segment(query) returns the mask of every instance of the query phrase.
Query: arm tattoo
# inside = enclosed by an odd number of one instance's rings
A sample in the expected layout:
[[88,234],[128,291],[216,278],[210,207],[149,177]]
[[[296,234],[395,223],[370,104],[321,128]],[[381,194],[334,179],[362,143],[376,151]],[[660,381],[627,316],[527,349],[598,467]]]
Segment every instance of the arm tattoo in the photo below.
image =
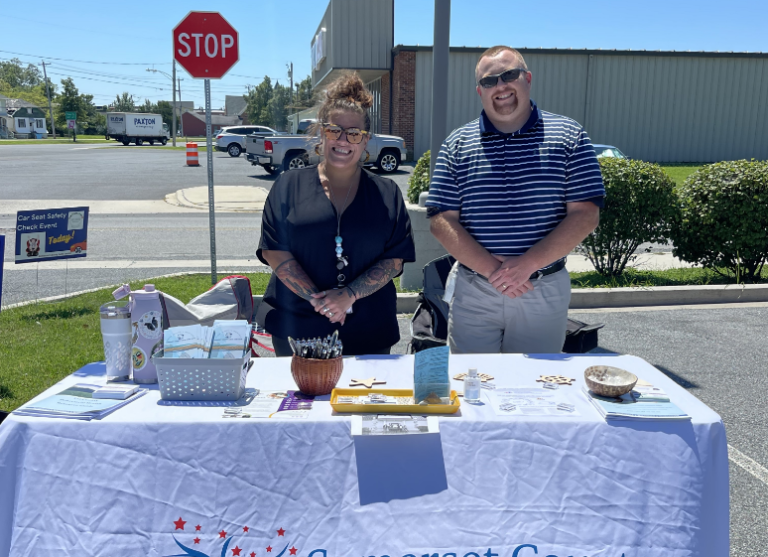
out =
[[312,299],[310,295],[318,292],[317,288],[298,262],[293,257],[278,265],[274,271],[277,276],[289,289],[302,298],[306,300]]
[[380,261],[375,264],[351,283],[350,287],[357,296],[358,299],[371,295],[383,287],[394,277],[402,271],[403,265],[402,259],[385,259]]

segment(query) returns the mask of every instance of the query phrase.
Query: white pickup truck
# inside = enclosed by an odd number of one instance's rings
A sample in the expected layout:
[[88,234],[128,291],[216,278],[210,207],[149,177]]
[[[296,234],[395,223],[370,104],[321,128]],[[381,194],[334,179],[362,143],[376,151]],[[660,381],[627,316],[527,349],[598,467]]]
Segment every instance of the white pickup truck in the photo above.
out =
[[[254,165],[261,165],[269,174],[273,174],[318,163],[322,158],[315,153],[314,147],[317,143],[318,138],[302,134],[285,135],[261,137],[255,136],[247,136],[246,143],[247,159]],[[407,153],[404,139],[396,136],[373,134],[368,142],[366,149],[370,154],[370,158],[364,166],[377,166],[382,173],[391,173],[396,171]]]

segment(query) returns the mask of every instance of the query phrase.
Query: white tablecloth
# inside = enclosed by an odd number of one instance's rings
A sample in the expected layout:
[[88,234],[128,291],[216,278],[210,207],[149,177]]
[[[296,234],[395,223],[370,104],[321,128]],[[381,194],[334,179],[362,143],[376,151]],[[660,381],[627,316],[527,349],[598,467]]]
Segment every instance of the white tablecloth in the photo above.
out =
[[[727,447],[724,427],[718,415],[642,359],[630,356],[566,356],[470,355],[451,357],[451,376],[472,367],[495,376],[497,386],[533,386],[541,373],[579,378],[571,388],[580,417],[497,418],[490,405],[462,405],[459,414],[440,418],[440,434],[351,438],[349,416],[334,415],[328,402],[316,400],[308,420],[223,419],[221,407],[163,406],[156,390],[98,422],[11,416],[0,426],[0,555],[232,556],[293,557],[392,556],[493,557],[567,556],[644,557],[728,556],[729,547],[729,503]],[[691,422],[606,423],[578,392],[583,384],[583,369],[597,363],[617,365],[662,388],[693,418]],[[380,359],[346,359],[340,387],[353,378],[376,377],[387,381],[387,388],[412,388],[412,355]],[[294,388],[287,359],[258,359],[248,378],[248,386],[266,389]],[[40,395],[47,396],[74,382],[104,382],[103,366],[94,363]]]

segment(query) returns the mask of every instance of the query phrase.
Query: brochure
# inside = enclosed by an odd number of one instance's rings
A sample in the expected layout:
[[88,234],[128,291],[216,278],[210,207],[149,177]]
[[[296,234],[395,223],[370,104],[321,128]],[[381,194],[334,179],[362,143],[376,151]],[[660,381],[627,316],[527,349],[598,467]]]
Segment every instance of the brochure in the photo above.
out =
[[414,400],[419,403],[425,400],[430,403],[438,403],[450,404],[450,381],[448,373],[448,365],[450,350],[448,346],[442,346],[416,352],[414,359]]
[[94,419],[100,419],[121,407],[139,398],[149,391],[145,389],[140,389],[134,394],[123,400],[106,398],[94,398],[93,393],[104,386],[82,383],[78,383],[56,394],[39,401],[24,405],[13,412],[20,415],[43,417],[55,417],[87,420]]
[[580,414],[570,399],[570,395],[560,390],[555,391],[543,388],[521,387],[497,388],[486,393],[497,416],[549,416],[564,417],[579,416]]
[[690,420],[690,417],[672,402],[658,402],[638,400],[618,397],[616,398],[599,396],[584,387],[583,390],[587,397],[603,418],[607,420]]

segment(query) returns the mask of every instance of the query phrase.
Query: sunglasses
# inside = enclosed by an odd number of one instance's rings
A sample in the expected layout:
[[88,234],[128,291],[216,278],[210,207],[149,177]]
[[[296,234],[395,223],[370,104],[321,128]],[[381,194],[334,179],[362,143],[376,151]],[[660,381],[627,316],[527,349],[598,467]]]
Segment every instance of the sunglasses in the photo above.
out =
[[495,87],[498,82],[498,78],[501,78],[503,82],[507,83],[516,81],[522,73],[527,72],[527,70],[520,68],[515,69],[511,69],[495,75],[489,75],[482,78],[478,81],[478,85],[487,89]]
[[340,138],[343,132],[346,136],[346,140],[351,144],[359,144],[365,135],[370,135],[369,132],[356,127],[345,128],[335,125],[327,124],[323,124],[322,127],[324,134],[327,139],[336,140]]

